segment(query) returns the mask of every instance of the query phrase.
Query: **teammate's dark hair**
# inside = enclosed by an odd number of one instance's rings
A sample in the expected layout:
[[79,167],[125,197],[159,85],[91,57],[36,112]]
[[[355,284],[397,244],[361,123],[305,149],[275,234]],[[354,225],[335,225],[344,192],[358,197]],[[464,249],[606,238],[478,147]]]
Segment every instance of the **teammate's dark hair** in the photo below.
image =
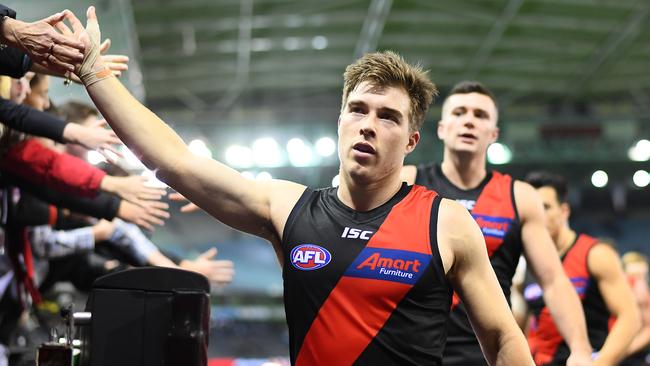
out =
[[567,203],[567,198],[568,193],[567,184],[565,178],[558,174],[551,173],[546,171],[532,171],[526,176],[525,181],[531,185],[536,188],[549,187],[554,189],[559,203]]
[[497,103],[495,95],[489,89],[479,82],[475,81],[461,81],[452,87],[451,91],[449,92],[448,97],[455,94],[465,94],[476,93],[485,95],[491,98],[496,107]]

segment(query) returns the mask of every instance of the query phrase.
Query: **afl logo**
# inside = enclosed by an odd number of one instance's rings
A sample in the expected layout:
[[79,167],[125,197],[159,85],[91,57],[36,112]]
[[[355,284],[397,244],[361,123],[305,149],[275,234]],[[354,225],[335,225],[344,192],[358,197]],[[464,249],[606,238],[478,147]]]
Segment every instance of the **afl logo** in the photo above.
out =
[[290,252],[292,265],[297,269],[309,271],[321,268],[327,265],[331,259],[331,255],[329,251],[322,247],[312,244],[304,244],[296,247]]

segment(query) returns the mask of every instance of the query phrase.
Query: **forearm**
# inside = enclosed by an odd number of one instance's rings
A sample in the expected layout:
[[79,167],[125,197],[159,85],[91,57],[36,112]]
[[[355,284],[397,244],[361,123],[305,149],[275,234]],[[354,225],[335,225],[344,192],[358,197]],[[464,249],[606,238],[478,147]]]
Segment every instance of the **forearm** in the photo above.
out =
[[53,116],[53,115],[36,110],[28,106],[14,103],[8,100],[0,99],[0,119],[2,123],[19,131],[38,136],[49,138],[59,142],[64,142],[63,136],[67,123]]
[[544,300],[548,307],[558,328],[559,331],[570,348],[572,352],[586,352],[591,353],[592,349],[588,339],[584,312],[579,298],[575,290],[568,280],[565,276],[555,276],[552,282],[544,286]]
[[519,329],[514,328],[509,335],[505,335],[499,338],[498,345],[498,349],[496,353],[496,359],[493,365],[499,366],[522,365],[532,365],[529,347],[524,338],[522,337]]
[[91,227],[87,227],[78,229],[63,231],[60,230],[56,231],[46,224],[42,226],[36,226],[29,229],[30,242],[36,255],[43,258],[54,258],[66,256],[81,250],[93,250],[95,242],[93,232]]
[[629,311],[619,314],[618,314],[616,322],[610,331],[603,346],[599,352],[598,357],[602,362],[601,365],[615,365],[626,355],[628,347],[639,329],[639,324],[638,313],[633,308]]
[[177,161],[189,152],[181,138],[168,126],[153,113],[137,101],[115,77],[109,77],[92,85],[87,88],[89,95],[115,132],[120,138],[136,155],[140,157],[145,165],[151,169],[159,169],[167,172],[173,169]]
[[640,332],[637,333],[631,342],[626,352],[627,355],[631,355],[636,353],[644,349],[650,345],[650,327],[643,327]]

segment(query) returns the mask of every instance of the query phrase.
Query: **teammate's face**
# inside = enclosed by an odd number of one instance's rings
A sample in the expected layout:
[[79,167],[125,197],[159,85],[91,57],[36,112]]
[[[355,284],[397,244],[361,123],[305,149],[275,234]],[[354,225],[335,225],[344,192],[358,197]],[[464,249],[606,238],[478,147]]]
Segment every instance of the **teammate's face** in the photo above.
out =
[[392,174],[399,174],[405,155],[413,151],[419,139],[419,132],[409,132],[409,121],[410,101],[406,91],[398,87],[387,87],[379,88],[367,82],[362,82],[349,94],[346,104],[339,118],[339,156],[341,163],[341,172],[355,180],[359,179],[370,182],[378,181]]
[[438,125],[438,137],[444,142],[445,148],[453,152],[464,153],[478,153],[485,154],[489,145],[498,139],[497,114],[496,106],[490,97],[479,93],[469,93],[467,94],[454,94],[447,98],[443,106],[442,117]]
[[537,190],[542,199],[545,211],[546,226],[552,238],[557,239],[561,229],[566,223],[569,217],[570,210],[567,203],[560,203],[558,200],[557,194],[554,188],[546,186],[538,188]]
[[49,91],[49,77],[47,76],[41,75],[39,82],[31,87],[31,91],[26,97],[24,103],[40,111],[44,111],[50,107],[48,91]]

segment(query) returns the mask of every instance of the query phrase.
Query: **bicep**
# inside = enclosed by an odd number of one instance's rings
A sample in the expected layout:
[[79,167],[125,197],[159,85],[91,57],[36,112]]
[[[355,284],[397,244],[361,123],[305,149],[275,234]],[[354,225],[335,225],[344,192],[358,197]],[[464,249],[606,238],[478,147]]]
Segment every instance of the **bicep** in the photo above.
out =
[[257,181],[246,178],[235,170],[215,160],[199,157],[192,154],[187,154],[184,159],[180,159],[172,173],[162,178],[180,193],[214,217],[225,224],[239,230],[268,239],[280,233],[277,223],[284,221],[305,187],[295,183],[275,180],[267,181]]
[[502,291],[488,257],[484,238],[477,224],[463,207],[458,205],[459,210],[454,210],[458,217],[454,221],[454,226],[453,233],[447,233],[445,244],[450,247],[454,258],[453,265],[448,275],[454,287],[460,296],[475,330],[482,339],[496,331],[502,331],[506,323],[512,320],[512,316]]
[[627,282],[618,256],[615,251],[604,244],[598,244],[589,252],[588,262],[589,270],[597,280],[598,287],[608,308],[613,315],[616,316],[629,307],[636,306],[633,293]]

